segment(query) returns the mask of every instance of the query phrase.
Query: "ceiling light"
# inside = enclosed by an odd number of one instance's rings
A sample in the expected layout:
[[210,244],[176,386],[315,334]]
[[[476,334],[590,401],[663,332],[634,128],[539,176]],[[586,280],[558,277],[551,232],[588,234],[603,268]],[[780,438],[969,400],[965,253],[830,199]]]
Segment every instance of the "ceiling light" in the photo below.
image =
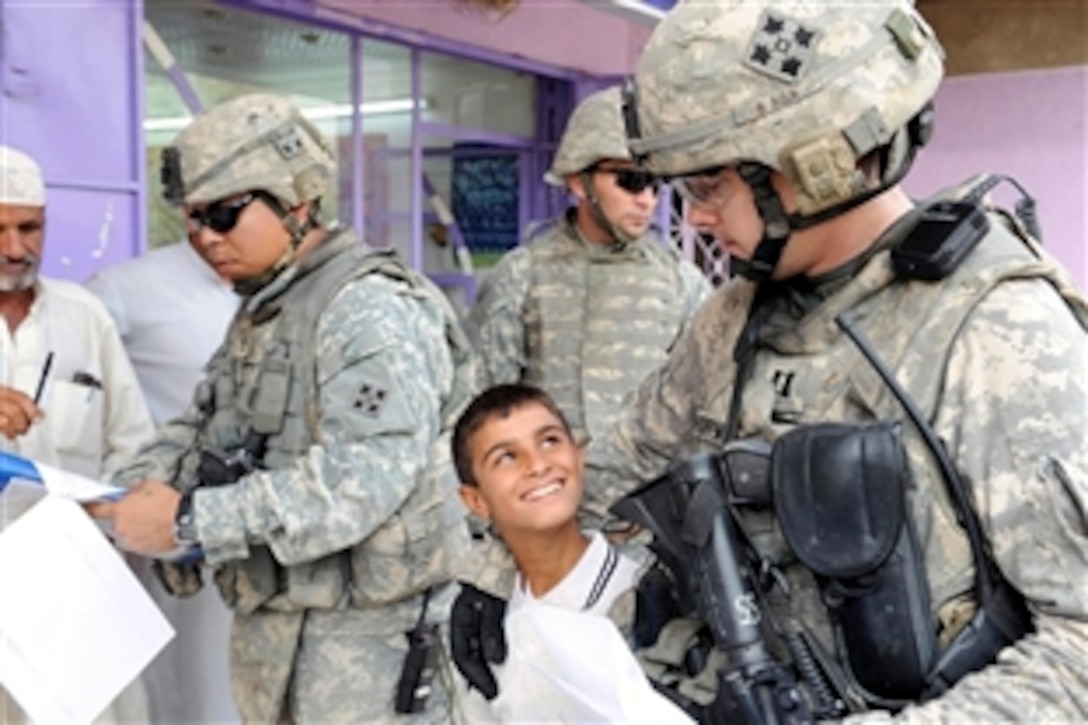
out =
[[[409,98],[402,98],[363,102],[358,106],[362,115],[374,115],[404,113],[410,112],[413,108],[413,101]],[[301,113],[310,120],[316,121],[351,117],[351,104],[336,104],[332,105],[301,107]],[[192,116],[148,118],[143,121],[144,132],[165,131],[179,131],[191,122]],[[415,104],[421,111],[430,107],[427,99],[421,99]]]
[[[412,112],[413,100],[408,98],[362,102],[360,106],[360,112],[364,115],[374,115]],[[322,120],[336,118],[346,118],[351,116],[351,104],[339,104],[325,106],[305,107],[301,109],[304,116],[311,120]],[[420,99],[417,105],[422,110],[428,109],[429,105],[426,99]]]

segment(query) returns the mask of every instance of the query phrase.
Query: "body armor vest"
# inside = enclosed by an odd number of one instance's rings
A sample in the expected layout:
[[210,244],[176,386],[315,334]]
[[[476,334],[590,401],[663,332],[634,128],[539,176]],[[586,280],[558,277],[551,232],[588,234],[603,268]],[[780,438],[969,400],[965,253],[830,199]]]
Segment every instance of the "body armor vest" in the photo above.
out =
[[575,431],[599,435],[619,410],[624,396],[662,363],[684,323],[678,255],[649,234],[620,249],[586,243],[580,239],[569,221],[565,220],[545,235],[530,242],[531,278],[523,310],[528,362],[523,381],[545,389],[554,399]]
[[[250,432],[266,436],[265,469],[288,468],[312,446],[324,443],[318,438],[319,398],[316,377],[316,326],[321,313],[344,286],[369,274],[380,274],[420,289],[432,290],[431,284],[390,255],[362,247],[350,232],[340,232],[302,258],[298,275],[282,294],[250,312],[242,310],[231,325],[227,340],[209,364],[208,389],[198,392],[198,401],[209,415],[198,445],[236,451]],[[361,607],[378,606],[406,598],[451,578],[455,560],[463,551],[461,515],[455,496],[456,482],[449,451],[449,435],[456,417],[471,395],[471,376],[466,364],[472,354],[451,312],[446,330],[455,365],[455,381],[441,411],[443,427],[430,448],[429,465],[421,472],[417,486],[396,515],[351,550],[287,568],[279,564],[266,546],[251,546],[249,558],[219,567],[215,579],[228,605],[245,614],[262,607],[278,611],[334,607],[346,603]]]
[[[743,389],[737,437],[772,441],[797,426],[823,422],[907,421],[907,415],[880,377],[833,320],[839,313],[848,312],[931,423],[938,412],[948,358],[958,335],[974,308],[998,285],[1008,280],[1038,278],[1050,282],[1083,325],[1088,329],[1088,305],[1033,241],[1012,234],[1002,218],[994,213],[989,234],[948,278],[938,283],[896,280],[887,250],[877,253],[853,280],[800,320],[784,315],[770,317],[758,332],[753,370]],[[946,645],[974,613],[974,564],[966,535],[959,523],[944,480],[931,452],[911,422],[903,423],[903,441],[907,459],[907,504],[918,532],[935,618],[941,624],[940,641]],[[745,534],[762,556],[780,566],[792,591],[788,603],[775,588],[768,597],[781,622],[792,616],[804,621],[830,650],[834,648],[826,613],[811,573],[795,561],[770,506],[739,507],[738,511]],[[726,384],[701,407],[697,415],[702,445],[720,449],[729,416],[732,384]],[[732,290],[736,298],[722,306],[747,308],[755,286],[743,283]],[[732,349],[744,326],[738,320],[724,336],[721,349]]]

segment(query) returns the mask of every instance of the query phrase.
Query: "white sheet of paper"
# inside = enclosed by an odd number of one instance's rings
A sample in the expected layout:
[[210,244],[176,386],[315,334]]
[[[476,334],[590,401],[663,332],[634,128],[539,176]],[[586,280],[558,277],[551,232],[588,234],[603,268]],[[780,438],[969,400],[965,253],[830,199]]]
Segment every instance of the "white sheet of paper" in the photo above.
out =
[[503,722],[568,723],[587,723],[650,722],[662,725],[691,725],[692,719],[652,688],[612,621],[605,617],[567,609],[539,602],[528,602],[508,614],[505,626],[510,646],[507,660],[501,667],[499,696],[491,702],[492,712]]
[[12,477],[0,486],[0,532],[49,493],[78,502],[97,501],[120,497],[125,489],[61,470],[41,463],[33,462],[33,466],[37,469],[42,481]]
[[0,534],[0,581],[4,584],[0,603],[0,682],[35,722],[91,722],[141,672],[174,635],[173,630],[126,564],[77,503],[49,494]]
[[35,464],[49,493],[72,500],[82,502],[103,500],[123,495],[125,489],[36,462]]

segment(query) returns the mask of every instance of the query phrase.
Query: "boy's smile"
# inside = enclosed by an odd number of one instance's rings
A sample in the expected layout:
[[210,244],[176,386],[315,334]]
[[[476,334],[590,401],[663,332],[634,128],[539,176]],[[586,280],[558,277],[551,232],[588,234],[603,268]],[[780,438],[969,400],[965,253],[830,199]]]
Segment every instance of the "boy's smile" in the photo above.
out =
[[565,481],[555,481],[557,482],[548,483],[540,487],[534,488],[522,496],[522,500],[534,501],[554,494],[562,490],[563,486],[565,485]]

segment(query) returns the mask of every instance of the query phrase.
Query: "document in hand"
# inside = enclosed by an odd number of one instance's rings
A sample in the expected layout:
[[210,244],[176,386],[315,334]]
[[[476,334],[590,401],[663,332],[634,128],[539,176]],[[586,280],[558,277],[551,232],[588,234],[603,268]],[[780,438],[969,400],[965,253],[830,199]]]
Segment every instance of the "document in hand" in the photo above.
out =
[[[99,715],[173,637],[173,630],[119,554],[76,502],[112,495],[104,485],[81,479],[73,490],[60,483],[57,488],[33,480],[25,468],[13,476],[0,477],[0,510],[12,491],[21,491],[26,506],[20,516],[11,515],[0,535],[0,581],[4,589],[0,601],[0,683],[35,722],[89,722]],[[0,468],[20,465],[10,459],[0,461]],[[103,489],[82,488],[83,481]]]
[[79,502],[90,502],[117,498],[124,493],[124,489],[74,474],[7,452],[0,452],[0,531],[20,516],[34,504],[49,494]]
[[[107,484],[43,464],[36,461],[0,451],[0,531],[48,494],[82,503],[120,499],[127,492],[124,488]],[[197,547],[182,547],[146,557],[178,563],[198,563],[203,557],[203,551]],[[106,536],[119,548],[127,551],[123,541],[114,540],[111,521],[97,520],[97,524]]]

